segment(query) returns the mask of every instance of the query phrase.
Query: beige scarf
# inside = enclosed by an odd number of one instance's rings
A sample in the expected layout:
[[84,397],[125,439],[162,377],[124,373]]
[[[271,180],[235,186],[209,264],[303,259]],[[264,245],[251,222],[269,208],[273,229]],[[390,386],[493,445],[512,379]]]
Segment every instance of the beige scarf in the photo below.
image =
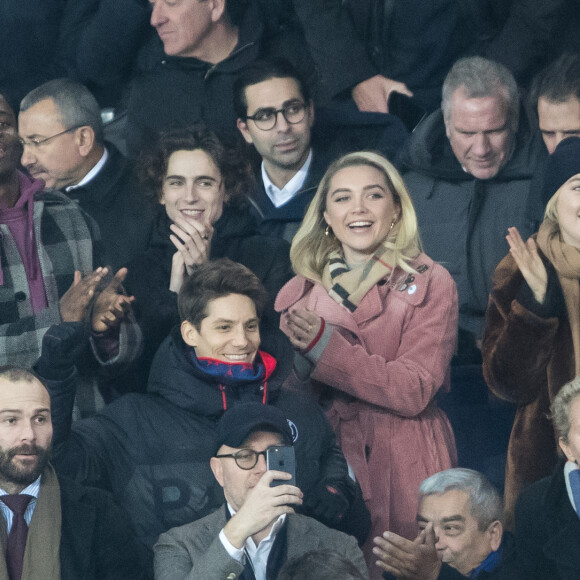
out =
[[364,296],[378,281],[391,273],[394,267],[392,251],[381,244],[363,267],[350,271],[340,251],[334,251],[329,255],[329,259],[323,270],[322,284],[332,298],[352,312],[354,312]]
[[[42,474],[39,494],[29,527],[23,565],[22,580],[60,580],[60,564],[61,514],[60,488],[57,477],[50,463],[45,469]],[[5,558],[0,558],[0,580],[8,580]],[[4,554],[6,547],[6,525],[0,525],[0,534]]]
[[562,239],[557,225],[549,221],[543,221],[537,236],[537,242],[539,247],[553,265],[557,273],[564,297],[571,331],[575,358],[575,367],[576,375],[580,374],[580,250],[565,243]]

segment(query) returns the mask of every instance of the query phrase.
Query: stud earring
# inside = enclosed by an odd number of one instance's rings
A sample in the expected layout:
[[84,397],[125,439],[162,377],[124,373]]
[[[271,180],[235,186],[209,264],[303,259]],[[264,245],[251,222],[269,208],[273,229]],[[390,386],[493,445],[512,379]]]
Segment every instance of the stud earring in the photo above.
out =
[[389,230],[390,232],[393,228],[396,222],[396,221],[397,220],[393,219],[390,225],[390,230]]
[[325,236],[328,237],[331,235],[332,231],[329,225],[327,225],[325,229]]

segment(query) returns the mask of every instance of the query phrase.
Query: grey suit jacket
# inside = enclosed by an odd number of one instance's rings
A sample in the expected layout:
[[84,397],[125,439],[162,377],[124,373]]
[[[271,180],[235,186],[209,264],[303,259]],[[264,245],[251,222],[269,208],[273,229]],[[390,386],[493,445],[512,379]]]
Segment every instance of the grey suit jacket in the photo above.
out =
[[[213,513],[195,522],[174,528],[162,534],[154,547],[154,560],[155,580],[236,580],[243,571],[243,565],[230,557],[219,538],[219,533],[226,523],[225,505]],[[313,550],[326,549],[334,550],[353,562],[366,579],[368,574],[364,559],[355,539],[341,532],[328,528],[315,520],[305,516],[293,514],[287,517],[287,559],[292,558]]]

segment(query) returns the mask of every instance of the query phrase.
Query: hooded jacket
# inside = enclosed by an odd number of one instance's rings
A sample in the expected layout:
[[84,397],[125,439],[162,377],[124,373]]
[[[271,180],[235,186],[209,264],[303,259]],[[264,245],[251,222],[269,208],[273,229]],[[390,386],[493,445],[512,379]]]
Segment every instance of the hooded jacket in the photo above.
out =
[[533,131],[522,112],[513,152],[509,160],[494,178],[481,180],[464,171],[455,156],[446,135],[442,112],[436,110],[413,133],[401,157],[400,165],[416,211],[425,252],[448,269],[457,285],[459,300],[459,327],[480,339],[483,332],[487,302],[491,287],[492,276],[496,266],[509,250],[505,237],[508,227],[516,226],[525,240],[536,231],[542,216],[527,216],[531,182],[535,167],[546,153],[539,133]]
[[[332,430],[317,405],[280,388],[291,361],[282,360],[280,367],[270,356],[266,378],[237,388],[201,371],[191,363],[178,329],[162,344],[154,361],[147,394],[128,394],[116,400],[94,416],[71,423],[71,411],[74,398],[76,374],[68,362],[73,358],[62,351],[78,349],[80,324],[68,323],[52,327],[43,343],[43,354],[36,369],[48,384],[52,406],[54,463],[58,472],[84,484],[99,486],[112,491],[117,501],[128,512],[137,535],[142,542],[151,548],[162,531],[202,518],[224,503],[223,493],[212,474],[209,463],[216,450],[217,423],[225,409],[239,402],[256,401],[277,405],[291,422],[297,461],[297,482],[306,497],[318,482],[328,483],[341,489],[348,499],[353,500],[355,486],[349,475],[345,459],[335,442]],[[61,368],[55,363],[63,360]]]

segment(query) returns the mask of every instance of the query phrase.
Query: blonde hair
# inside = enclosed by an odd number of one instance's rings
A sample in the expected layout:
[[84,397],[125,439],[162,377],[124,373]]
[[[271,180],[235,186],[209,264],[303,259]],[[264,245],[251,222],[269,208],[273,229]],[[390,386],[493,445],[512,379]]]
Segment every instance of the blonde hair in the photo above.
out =
[[400,208],[400,215],[384,242],[386,246],[394,252],[394,263],[406,271],[414,272],[408,263],[421,252],[421,246],[416,215],[411,199],[401,176],[392,164],[380,154],[367,151],[361,151],[348,154],[338,159],[330,165],[320,183],[316,193],[309,206],[303,221],[292,242],[290,257],[295,273],[311,279],[319,280],[331,252],[341,249],[340,241],[333,235],[325,235],[326,225],[323,215],[326,209],[326,201],[332,179],[340,170],[351,167],[368,166],[375,168],[383,174],[389,190],[393,196],[395,203]]

